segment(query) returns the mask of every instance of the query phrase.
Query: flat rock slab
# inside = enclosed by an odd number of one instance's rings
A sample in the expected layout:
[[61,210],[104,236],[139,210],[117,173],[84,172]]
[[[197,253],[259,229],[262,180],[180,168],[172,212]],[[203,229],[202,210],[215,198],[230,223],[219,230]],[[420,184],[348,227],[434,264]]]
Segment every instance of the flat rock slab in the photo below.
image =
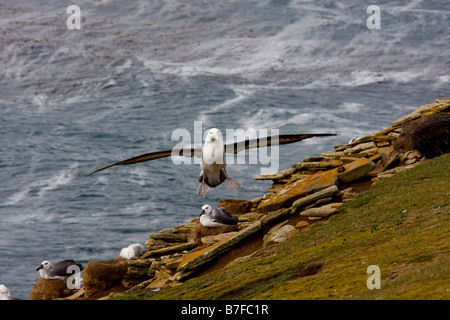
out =
[[235,215],[239,215],[245,213],[250,212],[253,206],[253,202],[247,200],[231,199],[223,199],[218,202],[218,207],[222,207],[226,209],[230,214]]
[[206,236],[201,238],[201,243],[209,246],[223,240],[228,239],[236,235],[239,232],[227,232],[229,233],[225,233],[214,235]]
[[314,174],[306,178],[287,185],[277,193],[266,200],[261,201],[258,207],[259,212],[275,211],[281,208],[289,207],[298,199],[304,196],[327,188],[331,186],[356,180],[362,177],[374,169],[376,164],[364,157],[362,157],[357,160],[343,165],[337,168]]
[[320,199],[329,197],[333,195],[334,193],[338,192],[338,189],[336,185],[332,185],[332,186],[304,197],[297,200],[293,203],[292,207],[295,208],[314,202]]
[[161,240],[169,242],[183,242],[187,241],[188,237],[188,234],[183,234],[164,232],[160,232],[158,233],[153,233],[149,235],[150,238],[154,240]]
[[329,160],[329,161],[309,162],[304,162],[296,163],[292,164],[292,167],[299,170],[317,169],[321,169],[322,170],[335,168],[340,166],[344,163],[343,162],[339,160]]
[[189,243],[184,243],[177,245],[149,251],[148,251],[140,258],[148,258],[154,256],[163,255],[175,252],[193,249],[197,246],[197,242],[187,242]]
[[286,241],[290,238],[297,234],[299,231],[298,229],[291,225],[284,225],[276,230],[269,234],[268,235],[264,242],[264,245],[268,245],[277,243],[281,243]]
[[185,271],[194,269],[199,266],[213,259],[217,256],[230,248],[240,241],[261,229],[261,221],[256,221],[246,228],[240,231],[235,235],[218,242],[217,243],[202,250],[186,255],[180,263],[177,269],[177,273]]
[[307,209],[300,212],[300,216],[317,217],[327,217],[337,212],[339,207],[344,203],[331,203],[320,207],[316,207]]
[[340,183],[345,183],[353,181],[358,179],[364,176],[375,168],[376,164],[364,157],[363,157],[353,162],[349,163],[344,166],[345,170],[344,172],[338,174],[337,177]]
[[419,107],[409,114],[401,117],[393,122],[392,125],[394,127],[399,126],[407,121],[419,118],[423,115],[426,116],[438,113],[445,110],[450,109],[450,100],[443,98],[437,99],[435,103],[427,104]]
[[258,207],[259,212],[275,211],[281,208],[290,207],[295,200],[309,193],[321,190],[331,186],[332,185],[337,184],[337,177],[338,171],[334,169],[314,174],[302,180],[299,180],[291,184],[286,185],[284,188],[274,195],[266,200],[261,201]]

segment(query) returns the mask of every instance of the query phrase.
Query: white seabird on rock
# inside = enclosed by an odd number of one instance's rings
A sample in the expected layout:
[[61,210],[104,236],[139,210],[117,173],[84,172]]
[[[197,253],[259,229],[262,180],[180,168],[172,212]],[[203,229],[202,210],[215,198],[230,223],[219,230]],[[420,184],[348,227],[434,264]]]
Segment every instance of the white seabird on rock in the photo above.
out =
[[229,225],[236,225],[240,219],[236,216],[232,216],[226,209],[221,207],[217,209],[213,209],[210,205],[206,204],[202,206],[202,211],[200,215],[200,224],[206,227],[217,227]]
[[72,270],[69,270],[69,267],[74,266],[78,267],[79,272],[84,268],[81,264],[73,260],[64,260],[56,262],[53,264],[45,259],[41,264],[35,271],[39,271],[40,277],[47,279],[59,279],[63,280],[66,277],[68,277],[74,274],[73,270],[77,270],[77,268],[71,268]]
[[4,284],[0,284],[0,300],[18,300],[17,298],[13,297],[9,290]]
[[141,257],[146,251],[146,250],[141,244],[137,243],[133,244],[131,244],[127,247],[126,248],[122,248],[120,253],[120,257],[122,257],[126,259],[137,258]]
[[230,178],[226,171],[225,153],[231,153],[235,154],[241,151],[254,148],[268,147],[272,145],[281,145],[288,144],[314,137],[334,136],[337,134],[322,133],[324,134],[293,134],[259,138],[253,139],[247,139],[240,142],[236,142],[225,145],[222,140],[220,129],[213,128],[208,131],[203,147],[185,148],[179,150],[171,149],[147,153],[118,162],[92,172],[91,174],[104,170],[117,165],[125,165],[132,164],[173,156],[184,156],[191,157],[196,156],[202,158],[201,165],[201,171],[199,180],[200,184],[197,191],[197,194],[204,197],[210,189],[216,187],[226,181],[228,188],[238,189],[240,185],[236,180]]
[[358,139],[357,137],[354,137],[350,139],[348,143],[349,144],[356,142]]

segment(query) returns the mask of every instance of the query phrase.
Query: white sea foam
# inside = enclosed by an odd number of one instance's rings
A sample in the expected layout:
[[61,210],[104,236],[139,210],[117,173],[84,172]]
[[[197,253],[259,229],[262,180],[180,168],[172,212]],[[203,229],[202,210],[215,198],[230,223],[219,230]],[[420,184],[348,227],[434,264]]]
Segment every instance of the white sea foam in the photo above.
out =
[[31,194],[40,198],[44,197],[48,192],[69,184],[80,174],[80,170],[74,167],[60,171],[50,177],[35,181],[28,184],[24,188],[8,197],[4,203],[4,205],[14,205],[19,203],[29,198]]
[[214,117],[216,113],[221,111],[226,112],[228,109],[250,97],[251,97],[254,91],[242,87],[232,86],[231,89],[235,92],[236,96],[217,105],[204,108],[198,115],[198,119],[207,125],[212,122],[211,117]]

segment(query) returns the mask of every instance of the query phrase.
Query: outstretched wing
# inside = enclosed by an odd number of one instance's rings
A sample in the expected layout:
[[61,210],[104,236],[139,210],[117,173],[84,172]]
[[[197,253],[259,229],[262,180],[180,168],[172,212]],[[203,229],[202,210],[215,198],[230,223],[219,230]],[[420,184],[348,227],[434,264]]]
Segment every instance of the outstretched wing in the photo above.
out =
[[170,149],[158,151],[147,153],[127,159],[107,166],[90,173],[91,174],[107,169],[114,166],[121,165],[125,165],[139,163],[166,157],[173,156],[171,155],[178,156],[183,156],[192,157],[194,156],[201,157],[201,152],[202,152],[201,148],[189,148],[177,149],[173,148],[175,149]]
[[315,137],[336,136],[336,134],[326,133],[321,133],[317,134],[293,134],[274,136],[252,139],[248,139],[243,141],[227,144],[225,146],[225,153],[233,153],[235,154],[241,151],[253,148],[258,148],[265,147],[273,145],[281,145],[288,144],[300,141],[306,139],[310,138]]

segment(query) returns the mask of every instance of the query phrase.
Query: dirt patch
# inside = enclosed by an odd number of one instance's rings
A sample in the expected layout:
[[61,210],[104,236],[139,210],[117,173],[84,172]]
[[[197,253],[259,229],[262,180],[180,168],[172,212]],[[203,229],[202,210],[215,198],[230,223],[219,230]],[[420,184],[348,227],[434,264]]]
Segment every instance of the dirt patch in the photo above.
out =
[[198,270],[195,274],[195,277],[204,275],[214,271],[223,269],[227,265],[234,260],[240,257],[244,257],[253,253],[261,248],[263,243],[263,232],[259,231],[245,239],[240,242],[238,246],[234,246],[226,252],[222,254],[215,259],[211,261],[204,264],[204,266],[198,268]]
[[339,190],[343,190],[351,187],[353,188],[352,192],[359,194],[364,192],[370,189],[373,183],[372,178],[371,176],[366,176],[364,177],[359,179],[351,182],[339,185]]

